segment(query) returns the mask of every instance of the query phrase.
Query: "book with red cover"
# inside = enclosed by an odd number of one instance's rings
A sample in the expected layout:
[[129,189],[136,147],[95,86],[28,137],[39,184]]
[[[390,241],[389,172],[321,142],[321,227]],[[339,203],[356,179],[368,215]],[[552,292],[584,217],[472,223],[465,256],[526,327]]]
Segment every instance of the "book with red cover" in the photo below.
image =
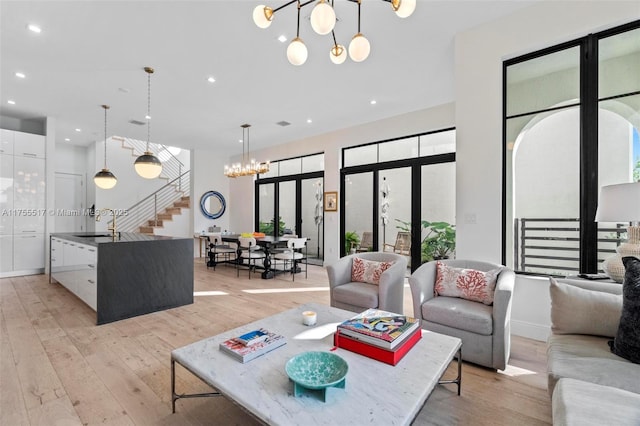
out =
[[393,350],[397,345],[401,345],[404,340],[416,330],[420,328],[420,320],[410,317],[373,308],[371,308],[341,323],[337,327],[341,334],[345,335],[350,337],[387,350]]
[[392,350],[387,350],[349,337],[343,334],[338,330],[334,335],[334,346],[341,348],[372,358],[385,363],[395,366],[423,336],[420,328],[415,331],[401,344]]

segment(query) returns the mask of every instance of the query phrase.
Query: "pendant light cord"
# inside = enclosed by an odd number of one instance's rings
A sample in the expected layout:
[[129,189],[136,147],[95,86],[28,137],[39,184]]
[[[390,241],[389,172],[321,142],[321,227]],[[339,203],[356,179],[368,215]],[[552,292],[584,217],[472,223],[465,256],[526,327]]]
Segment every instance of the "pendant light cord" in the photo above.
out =
[[105,136],[104,145],[104,169],[107,169],[107,109],[109,108],[107,105],[103,105],[104,111],[104,132]]
[[147,71],[148,75],[148,100],[147,119],[148,129],[147,133],[147,137],[146,152],[149,152],[150,136],[151,116],[150,112],[151,98],[151,91],[150,84],[151,72]]
[[300,11],[301,7],[300,0],[298,0],[297,5],[297,30],[296,37],[299,38],[299,34],[300,18]]
[[358,0],[358,33],[362,32],[361,31],[360,25],[361,21],[360,17],[361,13],[361,0]]

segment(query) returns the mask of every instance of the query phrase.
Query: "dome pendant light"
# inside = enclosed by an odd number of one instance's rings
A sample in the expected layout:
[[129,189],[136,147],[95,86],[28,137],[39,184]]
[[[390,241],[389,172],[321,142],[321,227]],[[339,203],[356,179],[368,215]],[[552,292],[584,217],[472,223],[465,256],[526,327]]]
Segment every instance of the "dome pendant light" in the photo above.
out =
[[148,99],[147,122],[148,131],[146,149],[143,155],[139,156],[135,161],[134,166],[137,174],[146,179],[153,179],[159,176],[162,171],[162,164],[158,158],[150,151],[150,122],[151,118],[150,111],[150,98],[151,96],[150,81],[151,74],[155,71],[150,67],[145,67],[144,70],[148,75]]
[[117,183],[117,179],[113,173],[107,168],[107,111],[110,107],[107,105],[101,105],[104,110],[105,118],[105,132],[104,149],[104,168],[100,171],[95,174],[94,178],[94,182],[97,187],[104,189],[110,189],[114,187]]

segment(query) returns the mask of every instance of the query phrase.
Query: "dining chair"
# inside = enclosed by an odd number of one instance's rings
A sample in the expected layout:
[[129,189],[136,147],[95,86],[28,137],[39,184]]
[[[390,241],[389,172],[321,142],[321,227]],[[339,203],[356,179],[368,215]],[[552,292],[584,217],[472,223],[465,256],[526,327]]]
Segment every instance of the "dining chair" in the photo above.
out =
[[209,242],[208,249],[208,255],[207,268],[211,267],[216,268],[217,263],[224,262],[228,263],[232,260],[236,260],[237,250],[228,244],[223,243],[221,236],[217,235],[213,235],[208,237]]
[[265,253],[257,245],[256,239],[253,237],[239,237],[238,240],[239,241],[240,255],[237,260],[236,265],[237,272],[237,276],[239,276],[239,270],[245,259],[247,260],[248,267],[249,271],[249,278],[251,278],[251,271],[252,267],[251,263],[253,263],[253,269],[255,272],[256,266],[256,260],[265,260]]
[[307,271],[308,267],[307,258],[307,238],[287,238],[287,250],[274,255],[275,260],[283,262],[283,271],[287,271],[289,263],[291,266],[292,280],[295,281],[295,277],[297,265],[301,263],[305,264],[305,278],[308,278]]

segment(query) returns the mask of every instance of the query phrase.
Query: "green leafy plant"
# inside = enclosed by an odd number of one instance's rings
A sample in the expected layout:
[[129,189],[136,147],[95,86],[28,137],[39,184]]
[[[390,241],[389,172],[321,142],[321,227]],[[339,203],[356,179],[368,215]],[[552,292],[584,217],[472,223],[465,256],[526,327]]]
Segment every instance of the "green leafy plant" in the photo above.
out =
[[354,231],[347,231],[345,234],[345,253],[349,254],[352,248],[354,248],[358,245],[360,244],[360,238],[358,234]]
[[[275,224],[275,220],[273,218],[269,223],[260,221],[259,224],[259,231],[267,235],[274,235]],[[283,235],[286,226],[284,222],[279,216],[278,225],[279,235]]]
[[[421,243],[421,259],[422,263],[430,261],[449,257],[455,250],[455,240],[456,234],[454,225],[442,221],[438,222],[433,222],[421,220],[421,228],[428,231]],[[411,232],[411,222],[395,219],[398,223],[395,227],[403,231]]]

